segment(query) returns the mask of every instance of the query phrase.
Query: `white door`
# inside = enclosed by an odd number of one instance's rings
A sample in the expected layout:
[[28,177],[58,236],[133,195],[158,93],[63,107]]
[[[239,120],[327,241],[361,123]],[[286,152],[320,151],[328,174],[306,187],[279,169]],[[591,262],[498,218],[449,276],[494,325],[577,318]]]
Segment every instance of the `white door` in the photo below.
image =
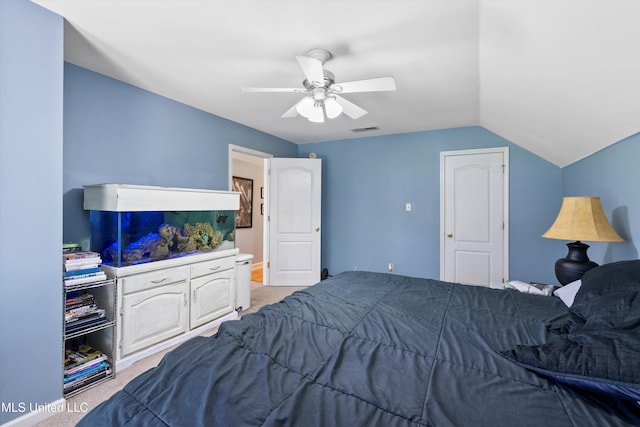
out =
[[508,277],[508,148],[480,150],[466,150],[441,153],[441,280],[460,283],[486,286],[503,283]]
[[265,260],[264,277],[267,285],[286,286],[305,286],[317,283],[320,279],[321,235],[320,231],[321,219],[321,159],[273,158],[265,160],[266,185],[265,204],[265,218],[268,231]]

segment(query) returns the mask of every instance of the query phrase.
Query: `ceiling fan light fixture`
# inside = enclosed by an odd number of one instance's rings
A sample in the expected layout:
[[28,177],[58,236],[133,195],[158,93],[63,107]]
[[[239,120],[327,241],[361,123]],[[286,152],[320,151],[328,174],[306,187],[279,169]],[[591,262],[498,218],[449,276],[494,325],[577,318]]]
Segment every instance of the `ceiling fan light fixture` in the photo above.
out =
[[396,90],[395,80],[392,76],[369,79],[358,80],[336,84],[334,74],[330,71],[323,68],[325,62],[332,58],[332,54],[324,49],[312,49],[305,55],[296,55],[295,57],[305,77],[302,83],[303,89],[293,88],[243,88],[243,92],[278,92],[303,93],[307,95],[282,114],[281,118],[291,118],[299,115],[313,122],[320,123],[325,122],[325,116],[331,120],[343,114],[354,120],[358,119],[368,112],[339,94],[347,93],[389,91]]
[[295,107],[298,114],[312,122],[319,123],[324,123],[324,116],[323,101],[315,99],[311,96],[307,96],[300,101]]
[[308,118],[314,113],[315,103],[314,98],[307,96],[298,103],[296,107],[296,111],[303,117]]
[[324,105],[326,114],[329,119],[337,118],[343,111],[343,107],[337,102],[335,98],[331,97],[325,100]]
[[321,104],[316,103],[313,108],[310,115],[306,118],[310,121],[316,123],[323,123],[324,121],[324,114],[323,109]]

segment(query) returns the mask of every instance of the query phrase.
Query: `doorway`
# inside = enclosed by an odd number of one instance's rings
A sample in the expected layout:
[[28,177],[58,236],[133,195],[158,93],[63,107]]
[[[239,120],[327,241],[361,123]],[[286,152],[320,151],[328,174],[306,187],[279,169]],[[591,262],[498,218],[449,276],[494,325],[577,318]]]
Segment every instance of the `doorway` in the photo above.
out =
[[264,215],[263,217],[265,186],[269,184],[264,180],[264,159],[273,158],[272,154],[258,151],[235,145],[229,143],[229,189],[233,190],[233,177],[240,177],[252,181],[252,216],[251,227],[241,228],[236,228],[236,246],[242,253],[253,254],[252,275],[252,282],[264,282],[262,274],[264,258]]
[[442,152],[440,165],[441,173],[441,259],[440,274],[441,280],[473,285],[488,286],[503,283],[508,277],[508,212],[509,154],[508,147],[488,149],[450,151]]

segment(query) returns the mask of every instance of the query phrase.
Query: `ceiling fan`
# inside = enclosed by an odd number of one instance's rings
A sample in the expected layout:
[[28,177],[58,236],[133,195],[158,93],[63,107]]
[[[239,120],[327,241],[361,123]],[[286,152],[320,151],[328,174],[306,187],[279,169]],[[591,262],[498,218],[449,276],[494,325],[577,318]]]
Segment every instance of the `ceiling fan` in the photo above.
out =
[[338,94],[362,92],[391,91],[396,90],[395,80],[392,76],[340,83],[335,83],[335,77],[333,73],[322,68],[325,62],[331,59],[333,55],[327,50],[319,48],[310,50],[306,55],[296,55],[296,59],[305,77],[302,83],[303,88],[264,88],[248,87],[242,88],[242,92],[282,92],[301,93],[307,95],[283,114],[283,118],[295,117],[300,115],[313,122],[320,123],[324,122],[324,117],[332,119],[343,113],[356,120],[368,112]]

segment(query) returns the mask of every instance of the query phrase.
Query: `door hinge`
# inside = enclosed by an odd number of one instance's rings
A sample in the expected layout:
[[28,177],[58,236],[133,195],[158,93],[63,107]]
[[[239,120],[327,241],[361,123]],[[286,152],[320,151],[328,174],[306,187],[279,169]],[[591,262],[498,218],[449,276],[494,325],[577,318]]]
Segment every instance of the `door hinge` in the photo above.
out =
[[267,268],[270,268],[270,262],[267,262]]

